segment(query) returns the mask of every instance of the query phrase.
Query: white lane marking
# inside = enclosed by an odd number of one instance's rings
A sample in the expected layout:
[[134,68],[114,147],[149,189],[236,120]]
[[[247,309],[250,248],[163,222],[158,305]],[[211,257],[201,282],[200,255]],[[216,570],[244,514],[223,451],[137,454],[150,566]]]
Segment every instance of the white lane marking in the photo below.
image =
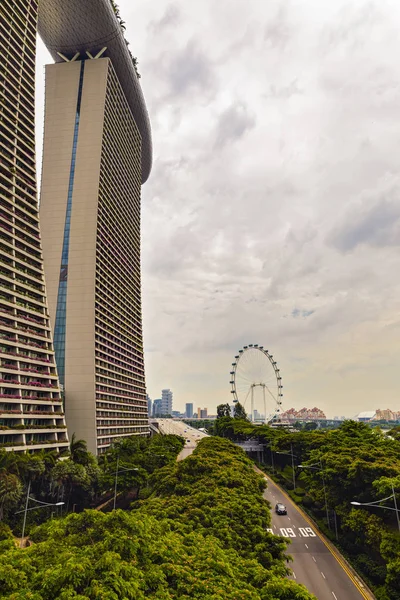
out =
[[315,563],[316,561],[316,560],[314,556],[312,556],[312,558],[314,561]]
[[288,518],[289,522],[291,520],[289,516]]
[[305,545],[305,546],[308,550],[308,545],[306,544]]
[[275,525],[272,526],[276,529],[278,527]]
[[292,571],[294,579],[298,579],[296,577],[296,575],[294,571]]
[[325,579],[326,579],[326,578],[323,572],[321,572],[322,577]]
[[337,597],[333,591],[332,590],[332,594],[335,600],[337,600]]
[[271,528],[267,528],[267,532],[271,533],[272,534],[273,534],[273,530]]

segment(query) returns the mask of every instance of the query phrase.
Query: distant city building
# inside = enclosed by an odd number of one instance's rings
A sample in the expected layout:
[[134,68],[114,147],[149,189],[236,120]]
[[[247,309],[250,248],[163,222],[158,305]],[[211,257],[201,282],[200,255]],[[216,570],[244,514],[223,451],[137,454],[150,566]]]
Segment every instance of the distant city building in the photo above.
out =
[[153,417],[157,417],[161,415],[162,414],[161,410],[161,406],[162,400],[160,399],[155,399],[153,402],[153,413],[152,411]]
[[192,418],[193,416],[193,403],[186,403],[186,407],[185,414],[186,418]]
[[400,411],[393,411],[390,409],[378,409],[374,411],[364,411],[355,416],[354,420],[361,422],[378,421],[395,421],[400,420]]
[[204,408],[200,410],[200,417],[201,419],[205,419],[207,418],[208,410],[207,408]]
[[375,418],[376,411],[364,411],[362,412],[361,412],[354,417],[354,420],[361,422],[366,422],[370,421]]
[[177,418],[182,417],[181,413],[179,412],[181,411],[172,411],[171,415],[173,416],[171,417]]
[[399,412],[396,412],[389,409],[377,409],[375,415],[374,420],[394,421],[399,419]]
[[150,418],[152,415],[152,401],[148,394],[147,395],[148,410],[148,414]]
[[169,389],[163,389],[162,391],[161,406],[161,414],[166,415],[172,414],[173,394],[171,390]]
[[292,421],[299,420],[326,420],[326,416],[324,412],[319,408],[315,407],[311,409],[305,407],[297,411],[296,409],[292,408],[286,411],[281,414],[281,419],[286,420]]

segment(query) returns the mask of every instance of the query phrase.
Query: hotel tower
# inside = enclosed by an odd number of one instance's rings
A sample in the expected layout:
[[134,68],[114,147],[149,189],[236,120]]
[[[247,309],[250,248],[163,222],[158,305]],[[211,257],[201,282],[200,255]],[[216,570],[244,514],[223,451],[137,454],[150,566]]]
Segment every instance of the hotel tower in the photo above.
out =
[[35,160],[34,102],[35,82],[35,54],[37,23],[37,0],[2,0],[0,10],[0,306],[0,448],[17,451],[68,448],[68,442],[47,307],[38,211]]
[[[140,248],[140,192],[151,170],[151,137],[149,120],[134,61],[129,51],[115,7],[110,0],[39,0],[38,30],[56,63],[45,67],[45,114],[40,211],[40,218],[49,309],[54,336],[54,345],[59,376],[64,392],[65,413],[69,433],[87,441],[89,450],[97,454],[122,437],[149,434],[144,372],[141,307]],[[33,20],[33,38],[36,25]],[[5,0],[14,5],[15,0]]]

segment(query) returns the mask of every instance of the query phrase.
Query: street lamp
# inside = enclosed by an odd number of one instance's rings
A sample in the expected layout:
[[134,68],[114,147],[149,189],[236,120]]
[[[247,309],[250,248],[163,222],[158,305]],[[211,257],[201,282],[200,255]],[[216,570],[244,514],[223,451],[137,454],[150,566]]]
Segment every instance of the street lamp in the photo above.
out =
[[293,480],[293,487],[294,491],[296,489],[295,470],[294,461],[294,457],[298,458],[297,457],[297,456],[293,454],[293,449],[292,444],[290,444],[291,450],[291,452],[290,453],[282,452],[278,452],[278,451],[275,453],[290,456],[292,457],[292,462]]
[[[65,504],[64,502],[48,503],[42,502],[31,497],[28,495],[30,494],[31,482],[29,481],[26,500],[25,507],[23,510],[18,511],[13,514],[18,514],[24,512],[23,526],[22,531],[22,535],[20,544],[20,548],[23,548],[23,541],[25,532],[26,520],[28,510],[33,510],[42,508],[50,506],[61,506]],[[37,503],[41,506],[35,506],[31,508],[28,508],[29,500]]]
[[136,468],[129,468],[129,469],[122,467],[119,471],[119,455],[117,458],[117,462],[115,474],[115,478],[114,495],[113,509],[115,510],[116,506],[117,491],[118,475],[119,473],[124,472],[133,471],[137,471],[140,469]]
[[[396,512],[397,522],[399,531],[400,533],[400,519],[399,515],[400,511],[397,507],[397,500],[393,484],[392,487],[392,494],[385,498],[372,502],[366,503],[362,503],[355,501],[349,502],[354,506],[371,506],[388,510],[392,510]],[[384,506],[378,506],[382,502],[392,499],[393,497],[394,503],[395,508]]]
[[322,464],[322,460],[320,457],[319,462],[319,466],[320,467],[316,466],[318,463],[316,463],[312,465],[298,465],[298,468],[307,468],[321,471],[324,492],[325,504],[325,508],[327,520],[328,527],[330,530],[330,524],[328,508],[326,490],[324,474],[324,470]]

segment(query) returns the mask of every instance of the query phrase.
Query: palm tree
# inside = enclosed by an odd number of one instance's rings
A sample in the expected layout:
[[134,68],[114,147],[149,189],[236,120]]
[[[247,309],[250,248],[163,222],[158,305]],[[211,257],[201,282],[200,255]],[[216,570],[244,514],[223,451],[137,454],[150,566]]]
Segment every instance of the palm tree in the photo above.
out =
[[69,450],[70,448],[70,457],[73,462],[79,464],[83,465],[87,465],[89,461],[89,455],[86,441],[81,439],[80,440],[76,439],[75,433],[73,433],[71,438],[70,445]]
[[0,475],[0,521],[3,520],[5,511],[10,507],[18,502],[21,496],[22,492],[22,486],[20,481],[17,475],[9,473],[3,471]]

